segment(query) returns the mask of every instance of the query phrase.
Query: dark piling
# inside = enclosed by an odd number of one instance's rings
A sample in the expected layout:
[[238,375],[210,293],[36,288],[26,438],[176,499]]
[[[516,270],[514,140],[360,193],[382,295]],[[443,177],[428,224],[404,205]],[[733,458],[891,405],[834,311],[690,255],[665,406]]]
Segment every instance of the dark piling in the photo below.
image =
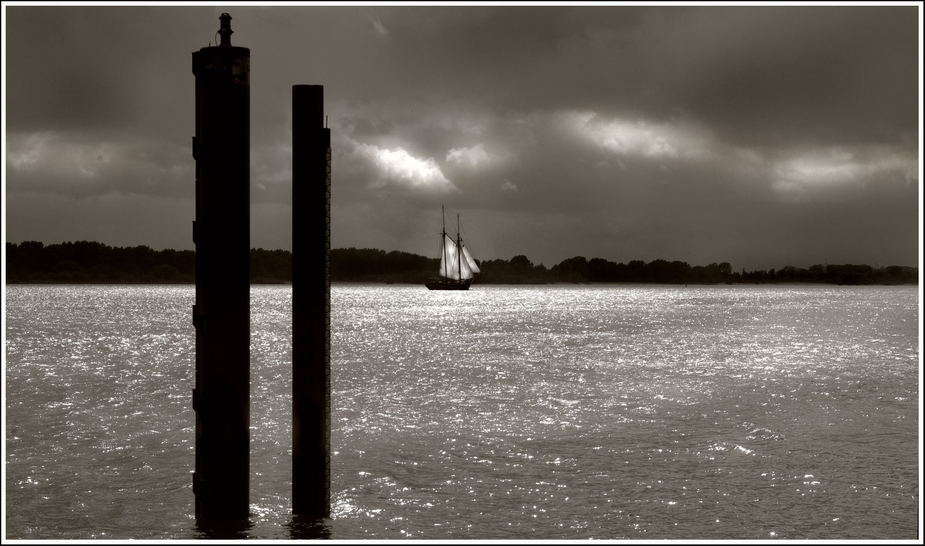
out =
[[323,85],[294,85],[292,92],[292,169],[293,173],[292,196],[293,215],[292,270],[293,448],[292,514],[296,516],[323,518],[330,516],[330,262],[330,131],[324,122]]
[[231,46],[230,16],[226,13],[221,15],[221,45],[203,48],[192,54],[192,71],[196,78],[195,89],[196,135],[193,139],[193,156],[196,162],[196,218],[193,224],[193,240],[196,246],[196,290],[193,320],[196,331],[196,380],[192,404],[196,412],[195,469],[193,480],[196,519],[229,520],[247,518],[249,513],[249,229],[250,225],[249,194],[249,98],[249,49]]

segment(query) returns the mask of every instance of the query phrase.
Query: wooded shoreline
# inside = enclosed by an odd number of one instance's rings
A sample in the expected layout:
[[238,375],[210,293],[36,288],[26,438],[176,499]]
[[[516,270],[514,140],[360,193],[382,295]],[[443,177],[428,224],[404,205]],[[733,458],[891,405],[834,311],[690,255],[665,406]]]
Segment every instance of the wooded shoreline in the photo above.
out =
[[[548,268],[541,264],[535,265],[525,256],[519,255],[507,260],[499,259],[478,261],[481,272],[474,284],[624,283],[661,284],[817,283],[845,285],[918,285],[918,267],[892,265],[883,267],[851,264],[829,264],[800,268],[788,265],[778,270],[735,271],[728,262],[693,267],[685,262],[658,259],[648,262],[634,260],[627,263],[618,263],[598,258],[572,257]],[[40,242],[29,241],[19,244],[6,242],[6,284],[187,284],[195,282],[195,252],[191,250],[154,250],[147,246],[116,247],[85,241],[46,245]],[[349,248],[331,250],[331,281],[343,281],[400,284],[422,284],[438,270],[440,260],[400,251]],[[292,256],[288,250],[250,249],[250,277],[252,284],[274,284],[292,282]]]

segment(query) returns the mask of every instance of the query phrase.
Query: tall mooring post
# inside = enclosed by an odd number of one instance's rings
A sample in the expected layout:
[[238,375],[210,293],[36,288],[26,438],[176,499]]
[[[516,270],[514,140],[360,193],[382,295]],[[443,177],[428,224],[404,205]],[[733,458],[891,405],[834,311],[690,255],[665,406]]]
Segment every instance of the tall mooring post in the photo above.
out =
[[293,173],[292,194],[292,279],[293,455],[292,515],[322,518],[330,516],[330,252],[330,185],[331,164],[330,131],[324,122],[323,85],[294,85],[292,99],[292,169]]
[[196,519],[227,520],[248,518],[249,509],[249,250],[250,246],[249,173],[250,169],[249,110],[249,49],[231,46],[230,16],[224,12],[220,18],[220,44],[193,52],[192,69],[195,79],[196,134],[193,138],[193,156],[196,162],[196,218],[193,224],[196,267],[196,291],[193,319],[196,331],[196,383],[193,392],[193,406],[196,412],[195,470],[193,480]]

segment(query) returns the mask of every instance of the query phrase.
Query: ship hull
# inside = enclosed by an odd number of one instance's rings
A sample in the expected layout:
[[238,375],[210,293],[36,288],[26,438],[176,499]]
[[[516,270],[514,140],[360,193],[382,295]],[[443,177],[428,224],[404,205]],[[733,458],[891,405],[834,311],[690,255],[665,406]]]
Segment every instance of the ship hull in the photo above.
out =
[[471,281],[466,282],[444,281],[430,281],[425,283],[425,286],[430,290],[468,290],[471,284]]

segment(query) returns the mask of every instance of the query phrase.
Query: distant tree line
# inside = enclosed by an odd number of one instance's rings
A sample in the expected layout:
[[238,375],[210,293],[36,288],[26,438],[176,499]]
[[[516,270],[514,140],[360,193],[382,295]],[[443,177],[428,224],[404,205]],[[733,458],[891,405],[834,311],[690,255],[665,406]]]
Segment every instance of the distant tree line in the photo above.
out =
[[410,283],[423,283],[437,272],[441,260],[400,251],[387,252],[377,249],[365,249],[348,248],[330,250],[331,266],[331,280],[336,281]]
[[6,243],[6,283],[175,283],[194,282],[195,256],[193,251],[162,250],[157,252],[146,246],[128,247],[111,247],[97,242],[81,241],[47,245],[34,241],[27,241],[20,244]]
[[[146,246],[126,247],[113,247],[96,242],[82,241],[45,245],[40,242],[29,241],[19,244],[6,242],[6,280],[7,284],[24,283],[96,283],[100,284],[175,283],[195,283],[195,252],[191,250],[179,250],[167,249],[158,251]],[[279,250],[250,249],[250,278],[254,283],[291,281],[291,252]]]
[[[685,262],[658,259],[647,263],[637,259],[624,264],[598,258],[572,257],[548,268],[541,264],[535,265],[525,256],[519,255],[507,260],[500,259],[477,261],[482,272],[475,282],[479,284],[618,283],[714,284],[723,283],[825,283],[847,285],[878,284],[918,284],[918,268],[903,266],[872,267],[868,265],[814,265],[807,269],[789,266],[779,269],[734,272],[729,262],[713,263],[706,266],[691,266]],[[28,241],[20,244],[6,243],[6,283],[195,283],[195,253],[191,250],[154,250],[146,246],[128,247],[112,247],[94,242],[83,241],[44,245],[40,242]],[[439,259],[398,251],[348,248],[331,250],[331,280],[337,281],[404,283],[420,284],[435,274],[439,267]],[[292,257],[290,251],[250,249],[250,278],[253,283],[285,283],[292,281]]]
[[589,260],[580,256],[565,260],[549,270],[555,281],[564,282],[670,283],[675,284],[760,283],[824,283],[844,285],[893,284],[918,284],[918,267],[894,266],[875,268],[868,265],[836,264],[814,265],[807,269],[787,265],[781,270],[763,270],[734,272],[729,262],[713,263],[706,266],[691,266],[685,262],[656,259],[647,263],[637,260],[631,261],[627,264],[611,262],[597,258]]

